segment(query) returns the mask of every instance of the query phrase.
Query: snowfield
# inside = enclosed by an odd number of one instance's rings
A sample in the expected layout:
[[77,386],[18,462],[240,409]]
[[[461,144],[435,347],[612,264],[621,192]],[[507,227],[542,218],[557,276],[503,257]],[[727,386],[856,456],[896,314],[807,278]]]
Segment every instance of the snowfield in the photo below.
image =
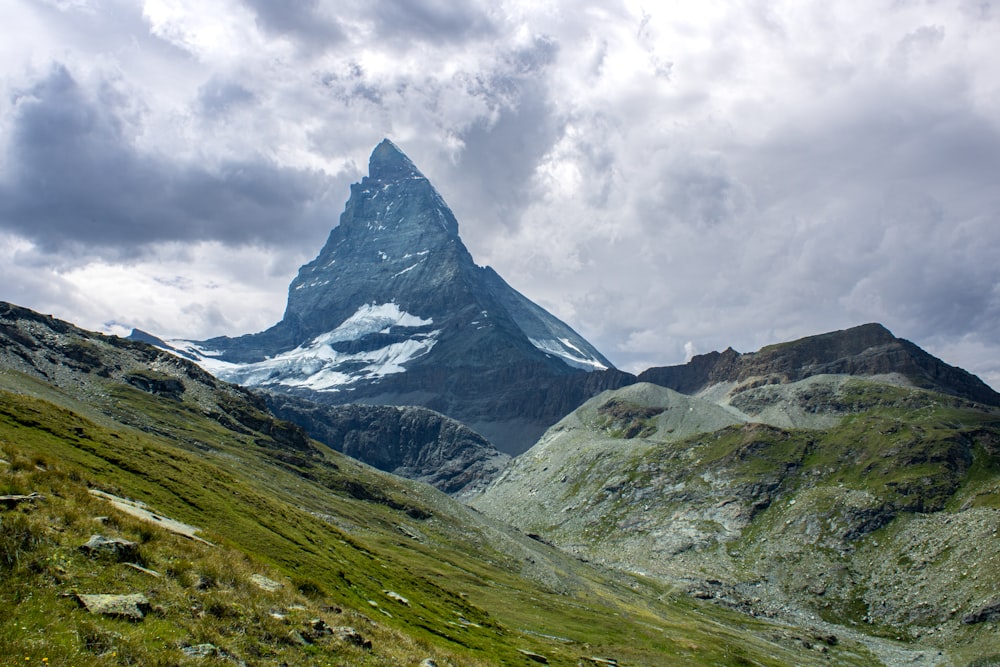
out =
[[281,385],[323,391],[337,391],[361,380],[372,380],[386,375],[404,372],[406,363],[429,352],[437,341],[438,331],[415,333],[410,338],[373,350],[354,353],[340,352],[333,348],[334,343],[359,340],[373,333],[388,333],[393,329],[423,327],[434,324],[432,319],[424,319],[401,310],[396,303],[364,305],[334,330],[323,334],[294,349],[258,362],[243,364],[228,362],[218,358],[219,352],[202,347],[190,341],[168,341],[169,345],[191,357],[207,371],[224,380],[247,386]]

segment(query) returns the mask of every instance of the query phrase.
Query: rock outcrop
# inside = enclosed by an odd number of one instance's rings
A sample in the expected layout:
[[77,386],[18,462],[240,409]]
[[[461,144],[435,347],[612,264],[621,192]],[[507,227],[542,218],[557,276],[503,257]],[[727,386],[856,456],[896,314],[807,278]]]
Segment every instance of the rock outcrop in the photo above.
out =
[[511,457],[500,452],[483,437],[457,421],[425,408],[362,405],[326,406],[284,395],[273,394],[267,399],[275,415],[302,425],[311,436],[335,449],[382,470],[428,483],[456,497],[465,497],[482,490],[504,467]]
[[741,354],[732,349],[696,356],[684,365],[651,368],[639,374],[639,380],[671,388],[683,393],[694,394],[712,385],[729,382],[742,383],[752,378],[758,379],[758,383],[789,383],[817,375],[832,374],[863,376],[897,374],[907,379],[913,386],[964,398],[993,406],[1000,406],[1000,395],[975,376],[962,369],[946,364],[909,341],[896,337],[882,325],[873,323],[768,346],[756,352]]

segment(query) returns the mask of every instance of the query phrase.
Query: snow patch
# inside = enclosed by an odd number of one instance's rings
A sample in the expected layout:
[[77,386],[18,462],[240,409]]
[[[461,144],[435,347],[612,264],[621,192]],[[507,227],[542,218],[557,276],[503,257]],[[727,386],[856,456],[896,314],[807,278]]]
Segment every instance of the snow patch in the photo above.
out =
[[534,347],[545,353],[557,357],[569,365],[586,370],[606,370],[607,366],[582,351],[567,338],[551,339],[540,339],[528,338]]
[[393,278],[397,277],[406,273],[410,271],[415,268],[419,265],[419,261],[418,263],[412,265],[394,274],[392,277]]
[[217,358],[221,352],[205,348],[191,341],[168,341],[169,345],[197,361],[205,370],[224,380],[247,386],[278,385],[307,388],[319,391],[334,391],[343,389],[360,380],[375,380],[386,375],[404,372],[406,363],[429,352],[436,342],[439,331],[414,333],[404,340],[392,343],[377,349],[351,353],[337,351],[332,345],[338,342],[355,341],[373,333],[387,333],[394,328],[413,328],[433,325],[433,319],[424,319],[401,310],[396,303],[364,305],[334,330],[323,334],[294,349],[258,362],[243,364],[228,362]]
[[361,307],[350,317],[342,323],[333,331],[319,336],[307,345],[353,340],[357,340],[368,334],[384,331],[394,326],[399,327],[421,327],[434,324],[432,318],[424,319],[401,310],[397,304],[392,303],[378,305],[370,304]]

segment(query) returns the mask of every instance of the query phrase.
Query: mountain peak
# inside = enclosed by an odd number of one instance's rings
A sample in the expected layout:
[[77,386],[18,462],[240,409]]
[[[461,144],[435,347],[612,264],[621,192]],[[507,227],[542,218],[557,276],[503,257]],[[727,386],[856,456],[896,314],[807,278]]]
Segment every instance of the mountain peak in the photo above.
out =
[[369,177],[378,180],[394,180],[410,178],[425,178],[409,158],[389,139],[385,138],[374,148],[369,161]]
[[570,327],[512,288],[492,269],[477,266],[458,234],[458,221],[434,186],[392,141],[385,139],[372,151],[368,175],[354,185],[339,222],[314,260],[301,267],[290,285],[283,319],[267,331],[234,339],[225,338],[180,345],[222,377],[249,386],[306,397],[329,404],[358,403],[420,405],[464,422],[508,455],[525,450],[545,429],[587,397],[631,377],[617,371],[587,379],[589,372],[611,369],[612,363]]

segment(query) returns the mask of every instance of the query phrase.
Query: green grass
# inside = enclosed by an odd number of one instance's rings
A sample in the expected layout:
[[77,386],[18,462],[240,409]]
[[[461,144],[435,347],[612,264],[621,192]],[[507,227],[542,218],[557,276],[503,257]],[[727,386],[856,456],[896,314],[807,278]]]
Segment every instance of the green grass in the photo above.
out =
[[[29,663],[68,664],[184,664],[181,645],[209,643],[251,664],[415,664],[429,656],[444,664],[532,664],[518,649],[541,653],[554,665],[575,665],[582,655],[614,657],[626,664],[748,664],[771,665],[801,664],[792,647],[774,647],[757,621],[708,605],[693,605],[655,583],[588,567],[559,552],[488,523],[428,488],[386,476],[314,443],[298,451],[279,446],[268,433],[282,428],[234,399],[224,419],[192,401],[165,398],[107,380],[108,411],[70,409],[78,399],[21,378],[17,381],[47,398],[0,392],[0,478],[5,493],[42,492],[45,502],[2,514],[5,562],[0,589],[0,643]],[[73,601],[72,592],[138,592],[148,595],[154,611],[140,624],[88,615]],[[163,515],[200,527],[211,548],[123,515],[86,492],[91,487],[143,501]],[[164,575],[157,579],[122,565],[98,565],[77,550],[95,531],[139,541],[144,564]],[[370,652],[324,637],[305,647],[289,636],[302,632],[311,618],[322,618],[330,625],[352,625],[374,642]],[[248,582],[254,572],[285,583],[279,593],[264,593]],[[387,589],[408,598],[409,606],[390,600]],[[404,535],[399,526],[424,537],[419,542]],[[197,583],[206,579],[216,583],[202,591]]]

